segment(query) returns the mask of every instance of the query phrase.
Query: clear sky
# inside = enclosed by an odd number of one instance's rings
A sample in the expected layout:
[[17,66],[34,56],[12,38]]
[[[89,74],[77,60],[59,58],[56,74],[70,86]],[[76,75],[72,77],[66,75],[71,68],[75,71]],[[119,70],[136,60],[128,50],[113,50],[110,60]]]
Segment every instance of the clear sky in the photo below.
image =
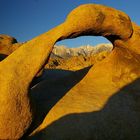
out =
[[[102,4],[116,8],[125,12],[130,16],[133,21],[140,25],[140,0],[0,0],[0,34],[7,34],[12,36],[16,38],[19,42],[23,42],[31,39],[36,36],[45,32],[59,24],[63,22],[69,12],[76,7],[81,4],[88,3],[93,3]],[[67,40],[65,41],[60,41],[59,45],[61,44],[66,45],[70,47],[76,47],[82,45],[95,45],[99,43],[109,42],[108,41],[102,37],[79,37],[79,38]]]

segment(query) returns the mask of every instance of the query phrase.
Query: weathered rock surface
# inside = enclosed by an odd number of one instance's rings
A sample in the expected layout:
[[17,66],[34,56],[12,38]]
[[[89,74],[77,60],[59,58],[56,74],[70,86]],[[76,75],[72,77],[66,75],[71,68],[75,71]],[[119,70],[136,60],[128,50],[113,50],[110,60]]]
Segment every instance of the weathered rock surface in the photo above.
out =
[[10,55],[13,51],[15,51],[18,47],[22,45],[22,43],[18,43],[16,39],[10,36],[2,34],[0,34],[0,54]]
[[[106,43],[102,43],[104,44],[99,44],[95,46],[91,46],[87,45],[88,46],[82,46],[75,48],[69,48],[65,46],[59,46],[55,45],[51,53],[49,60],[45,66],[44,68],[47,69],[56,69],[73,70],[79,70],[81,69],[92,65],[96,63],[95,62],[99,61],[106,57],[111,51],[113,48],[112,44]],[[22,45],[25,43],[18,43],[10,44],[10,43],[4,46],[4,50],[2,49],[1,48],[0,55],[0,61],[4,60],[6,57],[12,53]],[[7,38],[3,37],[3,42],[7,42]],[[14,38],[7,35],[10,39],[12,39]],[[41,73],[38,74],[40,75],[36,75],[37,77],[41,75]],[[5,35],[0,35],[3,36],[7,36]],[[6,50],[8,51],[6,52],[4,52]],[[74,61],[75,63],[72,62]],[[15,38],[14,40],[16,40]]]
[[50,58],[48,62],[45,66],[45,69],[56,69],[69,70],[74,71],[78,70],[91,66],[100,61],[101,61],[107,57],[110,53],[111,52],[103,51],[101,52],[93,55],[87,56],[82,56],[84,55],[76,56],[72,56],[66,59],[67,58],[63,59],[65,58],[56,57]]
[[82,69],[90,66],[93,65],[97,62],[102,60],[108,56],[111,51],[113,47],[111,44],[100,44],[94,47],[92,46],[83,46],[76,48],[68,48],[64,46],[55,46],[52,52],[48,62],[45,66],[45,69],[57,69],[70,70],[74,71]]
[[[49,105],[47,108],[43,108],[43,117],[46,116],[43,122],[37,120],[37,125],[41,124],[38,128],[36,125],[36,121],[33,122],[33,126],[30,130],[34,128],[34,132],[30,135],[30,139],[36,139],[43,140],[47,139],[52,140],[60,140],[67,139],[71,140],[76,139],[84,140],[89,139],[101,140],[108,139],[128,139],[135,140],[140,139],[139,128],[140,130],[140,118],[139,85],[140,69],[139,71],[140,63],[140,52],[139,48],[140,42],[140,28],[131,22],[128,16],[122,12],[109,7],[93,4],[86,4],[78,7],[71,12],[64,23],[24,44],[17,50],[0,63],[0,86],[2,87],[0,90],[0,139],[20,139],[30,126],[33,119],[33,115],[32,111],[33,107],[30,98],[29,87],[32,80],[38,71],[42,68],[49,56],[55,43],[63,39],[72,38],[84,35],[100,35],[105,37],[113,43],[114,49],[104,60],[94,65],[86,74],[82,71],[80,75],[82,74],[79,79],[70,85],[63,89],[59,82],[55,81],[54,97],[60,97],[59,102],[57,98],[55,101],[51,98],[53,102],[51,105],[51,101],[44,97],[44,102]],[[51,94],[51,91],[48,86],[46,93]],[[64,78],[63,83],[71,82]],[[35,119],[40,116],[34,113]],[[55,92],[55,88],[59,90],[58,94]],[[34,101],[36,96],[32,93]],[[57,95],[62,92],[63,96]]]
[[[110,55],[102,61],[94,65],[89,71],[84,78],[70,89],[66,93],[51,109],[44,120],[42,124],[31,134],[30,139],[40,139],[44,140],[47,139],[51,140],[60,139],[78,139],[82,140],[91,139],[99,140],[110,139],[131,139],[131,140],[140,138],[139,131],[140,126],[139,124],[140,120],[139,107],[139,81],[140,71],[138,70],[140,65],[139,57],[139,51],[138,47],[139,41],[135,40],[139,39],[139,27],[135,27],[135,26],[124,13],[118,11],[114,11],[114,9],[102,6],[96,5],[83,5],[71,12],[66,21],[66,24],[70,23],[69,24],[67,32],[69,33],[68,37],[75,37],[81,35],[81,34],[102,35],[109,39],[113,44],[114,48]],[[44,91],[40,87],[40,94]],[[93,11],[93,18],[91,15],[90,11]],[[80,31],[85,28],[84,32]],[[69,32],[73,29],[73,33]],[[46,92],[50,88],[46,88]],[[46,100],[47,104],[50,102]],[[68,38],[64,36],[63,36],[63,38]],[[67,81],[67,78],[64,80]],[[110,23],[107,21],[111,21]],[[58,88],[62,86],[58,86]]]

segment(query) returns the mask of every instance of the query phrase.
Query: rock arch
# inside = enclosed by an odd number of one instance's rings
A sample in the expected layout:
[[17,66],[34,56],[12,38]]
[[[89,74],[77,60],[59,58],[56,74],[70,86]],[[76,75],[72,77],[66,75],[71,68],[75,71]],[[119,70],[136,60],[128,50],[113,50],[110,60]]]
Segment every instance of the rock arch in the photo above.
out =
[[[34,77],[43,66],[48,58],[54,44],[58,41],[69,38],[73,38],[84,35],[100,35],[105,37],[110,40],[117,49],[115,49],[107,60],[102,63],[107,65],[109,61],[116,56],[126,51],[126,58],[128,55],[133,58],[134,57],[138,60],[139,51],[138,47],[139,43],[138,39],[140,35],[140,31],[138,26],[133,24],[125,13],[106,6],[93,4],[86,4],[78,7],[71,12],[66,19],[64,23],[37,37],[31,40],[24,44],[18,49],[4,60],[0,64],[0,99],[0,139],[18,139],[22,137],[26,132],[30,126],[33,120],[33,110],[32,103],[30,99],[29,88],[31,82]],[[135,68],[138,68],[139,62],[135,61],[136,62],[130,65],[128,68],[130,71],[135,64]],[[97,71],[102,64],[98,64],[93,72],[98,75]],[[134,78],[138,77],[140,73],[138,70],[134,74]],[[118,88],[124,86],[127,82],[124,82],[117,87]],[[62,117],[63,112],[57,115]],[[95,79],[95,84],[99,84]],[[87,76],[85,79],[89,82]],[[112,73],[112,65],[110,69]],[[57,117],[52,118],[55,120]],[[50,117],[47,121],[50,120],[51,123]],[[109,76],[105,78],[110,78]],[[69,113],[73,111],[72,109]],[[132,78],[129,82],[132,81]],[[122,60],[118,60],[119,62]]]

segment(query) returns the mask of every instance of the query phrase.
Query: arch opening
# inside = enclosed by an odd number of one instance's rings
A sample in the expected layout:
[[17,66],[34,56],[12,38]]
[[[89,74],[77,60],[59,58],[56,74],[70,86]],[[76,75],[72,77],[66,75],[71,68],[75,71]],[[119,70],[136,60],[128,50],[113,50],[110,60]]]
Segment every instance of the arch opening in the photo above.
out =
[[86,67],[93,65],[98,61],[101,61],[108,56],[111,51],[112,51],[113,47],[112,43],[104,37],[100,36],[80,36],[80,37],[69,39],[66,38],[65,40],[58,41],[54,46],[52,53],[51,53],[48,65],[47,69],[48,68],[52,69],[50,68],[69,70],[79,70]]
[[113,48],[113,46],[111,42],[107,39],[105,37],[99,36],[81,36],[79,37],[74,38],[70,39],[67,39],[59,41],[56,43],[52,52],[52,54],[54,54],[60,57],[67,58],[74,56],[79,56],[81,55],[85,57],[89,57],[104,51],[109,52],[111,52]]
[[67,39],[59,41],[55,44],[58,46],[63,46],[63,45],[69,48],[76,48],[82,46],[87,46],[87,45],[91,46],[95,46],[101,44],[111,44],[111,42],[107,39],[105,37],[99,36],[82,36],[75,38],[71,39]]

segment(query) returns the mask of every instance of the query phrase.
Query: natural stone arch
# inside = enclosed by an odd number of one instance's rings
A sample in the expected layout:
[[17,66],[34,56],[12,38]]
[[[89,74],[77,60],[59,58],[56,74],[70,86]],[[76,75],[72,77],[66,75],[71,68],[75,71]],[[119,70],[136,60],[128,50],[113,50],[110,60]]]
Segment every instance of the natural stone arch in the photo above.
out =
[[[120,47],[128,48],[133,50],[133,52],[137,52],[137,46],[139,43],[136,38],[139,37],[139,27],[132,24],[129,18],[126,14],[122,12],[109,7],[93,4],[86,4],[80,6],[72,11],[68,16],[65,22],[49,31],[29,41],[23,45],[8,57],[0,63],[0,86],[2,87],[0,90],[0,107],[1,105],[0,114],[0,139],[18,139],[22,137],[26,132],[30,126],[33,119],[32,104],[29,97],[29,87],[32,80],[37,73],[43,66],[48,58],[50,53],[52,50],[54,44],[58,41],[63,39],[72,38],[84,35],[100,35],[105,37],[109,39],[115,46]],[[132,47],[133,43],[135,45]],[[137,41],[137,43],[134,42]]]

